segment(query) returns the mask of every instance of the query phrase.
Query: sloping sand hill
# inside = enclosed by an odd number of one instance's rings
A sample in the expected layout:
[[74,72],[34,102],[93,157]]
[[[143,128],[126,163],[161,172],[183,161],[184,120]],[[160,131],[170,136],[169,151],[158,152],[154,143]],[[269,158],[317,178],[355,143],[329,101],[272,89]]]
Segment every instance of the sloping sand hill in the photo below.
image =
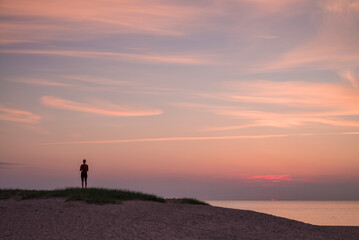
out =
[[172,203],[164,203],[133,201],[129,201],[119,204],[94,205],[81,202],[67,202],[62,199],[16,200],[0,200],[0,239],[6,240],[10,239],[23,240],[38,239],[76,239],[80,240],[99,239],[219,239],[326,239],[359,239],[359,227],[322,227],[251,211],[238,210],[207,206]]

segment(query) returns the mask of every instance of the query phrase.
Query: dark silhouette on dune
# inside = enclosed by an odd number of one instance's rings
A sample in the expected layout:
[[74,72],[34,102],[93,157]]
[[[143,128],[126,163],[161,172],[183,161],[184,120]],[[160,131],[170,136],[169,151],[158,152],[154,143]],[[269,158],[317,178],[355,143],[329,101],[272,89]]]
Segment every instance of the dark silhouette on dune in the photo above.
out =
[[89,170],[89,168],[87,164],[86,163],[86,159],[83,159],[83,163],[80,167],[81,175],[82,188],[84,188],[84,182],[85,184],[85,188],[87,188],[87,173]]

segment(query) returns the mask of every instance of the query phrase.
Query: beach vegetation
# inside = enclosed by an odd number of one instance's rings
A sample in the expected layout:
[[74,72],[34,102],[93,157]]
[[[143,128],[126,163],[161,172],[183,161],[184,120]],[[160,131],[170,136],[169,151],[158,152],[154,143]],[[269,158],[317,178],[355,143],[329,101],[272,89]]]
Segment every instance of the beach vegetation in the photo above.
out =
[[83,201],[87,203],[105,204],[106,203],[119,203],[123,201],[131,200],[152,201],[165,203],[165,199],[152,194],[148,194],[140,192],[125,190],[110,189],[100,188],[88,188],[84,189],[80,188],[64,188],[66,189],[46,190],[31,190],[9,189],[0,189],[0,199],[7,199],[13,197],[23,200],[28,199],[35,199],[58,198],[64,198],[68,201]]
[[189,204],[193,204],[208,205],[208,204],[199,200],[191,198],[165,199],[161,197],[151,194],[144,193],[136,191],[117,189],[95,188],[63,188],[65,189],[45,190],[33,190],[11,189],[0,189],[0,200],[5,199],[14,198],[19,200],[34,199],[60,198],[64,198],[68,201],[83,201],[87,203],[102,204],[112,203],[112,204],[130,200],[148,201],[161,202],[159,203],[171,202]]

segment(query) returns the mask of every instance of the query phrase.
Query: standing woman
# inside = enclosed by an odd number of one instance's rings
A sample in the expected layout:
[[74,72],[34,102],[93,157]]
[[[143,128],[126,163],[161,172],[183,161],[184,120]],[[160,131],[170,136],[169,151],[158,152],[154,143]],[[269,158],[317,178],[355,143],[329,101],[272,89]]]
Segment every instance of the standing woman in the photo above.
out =
[[85,183],[85,188],[87,188],[87,173],[89,170],[89,168],[87,164],[86,163],[86,159],[83,159],[83,163],[80,167],[81,174],[82,188],[84,188],[84,181]]

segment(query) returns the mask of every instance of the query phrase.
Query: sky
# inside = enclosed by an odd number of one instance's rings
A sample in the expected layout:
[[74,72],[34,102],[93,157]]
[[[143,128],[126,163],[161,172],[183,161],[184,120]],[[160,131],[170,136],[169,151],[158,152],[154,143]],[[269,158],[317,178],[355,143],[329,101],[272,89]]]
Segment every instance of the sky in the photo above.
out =
[[94,187],[122,188],[153,193],[165,197],[194,197],[205,200],[359,200],[359,84],[359,1],[355,0],[156,0],[79,0],[45,1],[1,0],[0,5],[0,188],[48,189],[81,186],[79,166],[85,158],[89,166],[88,186]]

